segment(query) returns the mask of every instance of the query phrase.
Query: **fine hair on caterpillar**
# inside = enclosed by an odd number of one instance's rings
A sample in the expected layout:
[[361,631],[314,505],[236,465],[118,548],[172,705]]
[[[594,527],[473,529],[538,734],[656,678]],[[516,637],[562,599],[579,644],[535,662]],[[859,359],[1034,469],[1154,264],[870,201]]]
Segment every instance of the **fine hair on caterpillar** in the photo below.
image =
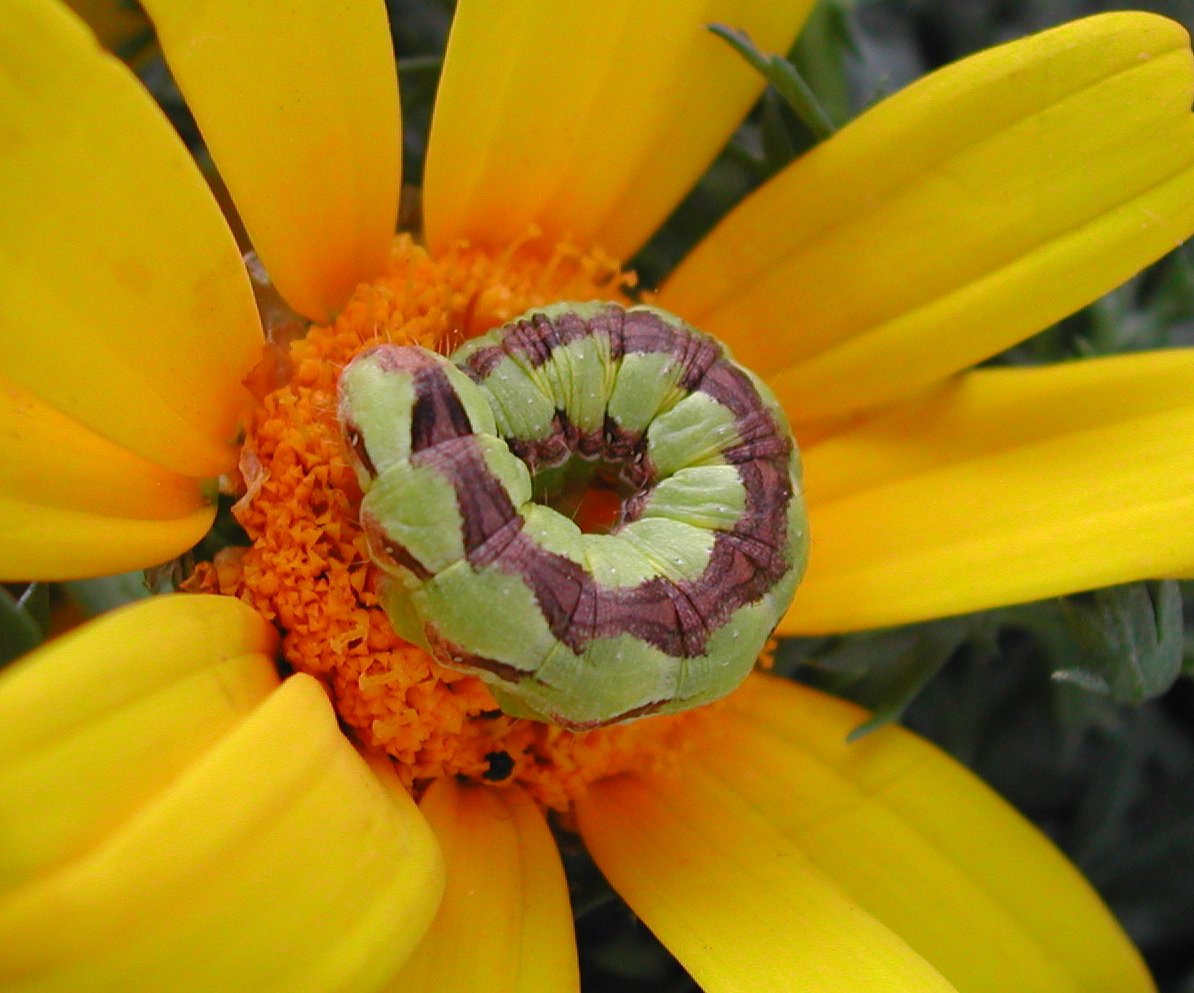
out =
[[[416,346],[379,345],[358,355],[340,377],[338,414],[349,457],[362,484],[361,520],[371,556],[388,577],[384,601],[395,630],[446,665],[480,676],[506,712],[582,730],[652,714],[677,711],[718,699],[742,682],[791,600],[806,564],[808,539],[798,453],[783,413],[770,390],[711,337],[658,308],[600,303],[563,303],[538,308],[459,347],[449,359]],[[620,507],[608,533],[587,533],[548,502],[594,475],[620,490]]]

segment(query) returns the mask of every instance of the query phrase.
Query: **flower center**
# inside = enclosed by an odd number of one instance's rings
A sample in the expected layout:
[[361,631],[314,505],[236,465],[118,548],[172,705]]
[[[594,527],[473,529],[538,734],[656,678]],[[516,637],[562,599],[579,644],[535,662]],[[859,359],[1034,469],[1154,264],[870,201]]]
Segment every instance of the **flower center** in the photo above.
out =
[[[588,783],[622,771],[663,765],[681,749],[690,714],[671,715],[579,733],[502,713],[486,686],[476,677],[439,666],[427,653],[395,634],[381,601],[384,576],[371,559],[358,518],[362,493],[345,453],[336,414],[336,389],[341,370],[358,352],[381,343],[416,344],[443,352],[534,307],[560,300],[619,299],[629,281],[616,264],[601,256],[530,240],[496,257],[462,245],[434,259],[404,235],[395,240],[387,275],[359,290],[333,325],[312,328],[275,361],[286,368],[285,382],[265,394],[248,427],[240,461],[246,491],[234,511],[252,543],[246,548],[227,549],[197,575],[195,585],[241,597],[283,630],[283,652],[290,665],[325,681],[341,719],[362,744],[388,752],[407,786],[417,793],[437,777],[460,776],[481,782],[521,784],[543,806],[565,811]],[[616,509],[617,494],[581,480],[551,496],[552,500],[578,500],[586,516],[586,529],[601,530]]]

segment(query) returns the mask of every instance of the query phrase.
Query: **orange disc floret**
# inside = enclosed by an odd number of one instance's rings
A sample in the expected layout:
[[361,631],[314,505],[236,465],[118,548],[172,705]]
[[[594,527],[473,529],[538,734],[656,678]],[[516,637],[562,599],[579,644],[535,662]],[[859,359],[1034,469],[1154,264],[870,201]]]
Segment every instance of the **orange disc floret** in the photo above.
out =
[[359,288],[334,325],[313,328],[289,347],[289,380],[266,394],[249,424],[240,459],[245,491],[234,512],[252,541],[248,548],[227,549],[196,577],[198,584],[240,597],[281,628],[285,658],[294,668],[319,677],[328,686],[341,719],[363,743],[391,754],[405,783],[417,792],[438,777],[452,775],[495,784],[520,783],[544,806],[564,811],[589,782],[632,768],[661,765],[674,753],[687,715],[658,718],[578,734],[504,714],[480,680],[443,667],[394,633],[378,598],[383,576],[369,559],[357,516],[362,493],[344,453],[335,411],[339,371],[363,348],[382,342],[421,345],[449,353],[460,341],[502,324],[531,307],[561,300],[619,299],[629,283],[616,263],[560,244],[548,250],[532,235],[498,258],[462,245],[434,259],[405,235],[396,240],[385,277]]

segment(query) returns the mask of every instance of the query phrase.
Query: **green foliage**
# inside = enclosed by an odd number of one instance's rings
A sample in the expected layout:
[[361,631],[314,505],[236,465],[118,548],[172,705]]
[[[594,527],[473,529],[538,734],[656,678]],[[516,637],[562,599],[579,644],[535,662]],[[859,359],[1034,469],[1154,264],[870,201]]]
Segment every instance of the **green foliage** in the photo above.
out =
[[1181,592],[1175,581],[1130,584],[1098,590],[1086,595],[1028,605],[1007,611],[1006,616],[1030,629],[1050,662],[1055,679],[1071,682],[1084,690],[1108,696],[1116,702],[1135,705],[1164,694],[1173,684],[1182,671],[1184,636]]
[[[1012,630],[1030,635],[1039,662],[1055,681],[1070,684],[1080,694],[1097,694],[1118,704],[1138,705],[1166,693],[1192,661],[1183,622],[1181,590],[1175,581],[1132,583],[1063,598],[842,637],[787,640],[780,646],[778,670],[857,702],[875,713],[853,733],[857,737],[900,717],[934,676],[952,659],[999,659],[1001,636]],[[1070,700],[1071,722],[1089,708],[1076,700]]]
[[415,213],[417,197],[412,197],[410,187],[421,185],[432,110],[442,62],[442,56],[452,16],[452,4],[437,0],[388,0],[391,29],[398,61],[403,133],[403,179],[408,188],[404,193],[404,212]]
[[138,570],[122,574],[69,582],[64,584],[67,593],[84,612],[91,616],[97,615],[149,596],[155,592],[148,581],[146,572]]
[[0,586],[0,666],[37,647],[44,639],[49,629],[49,587],[43,583],[30,583],[18,594],[14,594],[8,587]]
[[794,64],[782,56],[774,54],[768,55],[760,51],[745,32],[737,30],[723,24],[710,24],[709,29],[728,43],[757,71],[764,77],[817,139],[829,137],[836,129],[833,122],[813,91]]
[[852,732],[851,741],[900,718],[909,705],[944,665],[965,646],[971,651],[979,651],[985,640],[978,634],[983,622],[980,616],[952,618],[849,636],[811,639],[790,639],[781,644],[776,667],[781,673],[797,677],[828,692],[848,697],[871,710],[874,716]]

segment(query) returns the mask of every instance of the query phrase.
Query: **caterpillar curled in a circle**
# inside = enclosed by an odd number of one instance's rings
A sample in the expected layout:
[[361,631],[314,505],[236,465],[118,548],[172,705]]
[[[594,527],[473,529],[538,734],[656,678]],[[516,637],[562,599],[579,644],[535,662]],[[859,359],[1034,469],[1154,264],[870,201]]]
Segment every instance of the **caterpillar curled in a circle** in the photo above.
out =
[[[442,664],[481,676],[506,712],[581,730],[651,714],[681,710],[720,698],[742,682],[790,601],[806,564],[807,530],[797,453],[783,413],[771,392],[713,339],[660,309],[572,302],[538,309],[462,346],[449,359],[419,347],[382,345],[361,353],[340,377],[339,416],[347,448],[362,484],[361,520],[372,559],[388,574],[385,606],[397,633],[431,652]],[[608,533],[585,533],[568,515],[548,505],[586,485],[616,489],[622,502]]]

